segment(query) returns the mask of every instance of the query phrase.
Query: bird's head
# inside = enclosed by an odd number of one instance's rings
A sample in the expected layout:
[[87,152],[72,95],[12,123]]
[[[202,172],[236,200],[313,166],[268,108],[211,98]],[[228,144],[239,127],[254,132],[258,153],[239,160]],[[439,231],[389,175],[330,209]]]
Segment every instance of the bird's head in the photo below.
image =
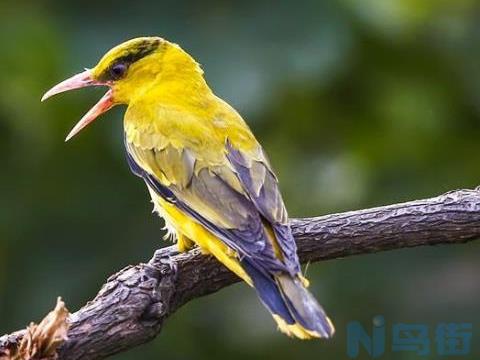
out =
[[190,67],[196,71],[200,71],[197,63],[177,45],[169,42],[159,37],[142,37],[127,41],[109,50],[100,60],[94,68],[88,69],[67,79],[56,85],[43,95],[42,101],[56,94],[75,89],[92,86],[106,86],[110,88],[107,92],[83,117],[75,126],[67,136],[66,142],[100,115],[118,104],[129,104],[132,99],[149,89],[153,85],[169,74]]

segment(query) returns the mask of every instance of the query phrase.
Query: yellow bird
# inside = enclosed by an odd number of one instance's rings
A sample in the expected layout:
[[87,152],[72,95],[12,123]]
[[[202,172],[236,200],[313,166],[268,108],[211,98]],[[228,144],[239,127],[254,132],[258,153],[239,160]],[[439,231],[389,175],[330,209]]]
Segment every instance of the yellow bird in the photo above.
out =
[[281,332],[303,339],[332,337],[335,329],[320,305],[306,288],[308,282],[302,275],[287,214],[278,185],[278,181],[264,151],[241,116],[228,104],[214,94],[207,84],[199,64],[177,45],[158,37],[143,37],[127,41],[108,51],[93,69],[88,69],[56,85],[43,96],[42,100],[64,91],[90,86],[108,86],[109,90],[96,105],[92,107],[67,136],[67,141],[103,113],[118,104],[128,105],[124,119],[124,138],[129,166],[134,173],[145,181],[157,212],[164,218],[167,230],[176,240],[180,251],[186,251],[196,244],[207,254],[211,254],[248,284],[255,288],[260,299],[273,316]]

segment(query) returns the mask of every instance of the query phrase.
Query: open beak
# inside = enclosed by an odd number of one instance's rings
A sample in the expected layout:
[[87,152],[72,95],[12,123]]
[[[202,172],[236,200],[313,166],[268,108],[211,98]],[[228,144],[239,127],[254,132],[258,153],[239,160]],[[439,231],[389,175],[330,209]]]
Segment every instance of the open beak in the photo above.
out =
[[[90,69],[86,69],[85,71],[75,75],[68,79],[67,79],[56,85],[45,93],[40,101],[44,101],[54,95],[71,90],[85,87],[94,86],[109,85],[105,83],[94,80]],[[65,141],[68,141],[85,127],[96,119],[100,115],[113,107],[114,103],[111,88],[81,119],[74,127],[66,137]]]

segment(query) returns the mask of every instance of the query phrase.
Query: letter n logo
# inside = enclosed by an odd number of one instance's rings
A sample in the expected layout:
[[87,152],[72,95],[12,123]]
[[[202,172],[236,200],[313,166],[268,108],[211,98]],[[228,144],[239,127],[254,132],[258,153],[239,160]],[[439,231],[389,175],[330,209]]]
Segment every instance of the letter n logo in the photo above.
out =
[[384,354],[385,350],[385,321],[383,316],[375,316],[372,321],[373,325],[371,338],[367,333],[361,324],[357,321],[349,322],[347,326],[347,355],[351,358],[357,358],[360,351],[360,347],[361,345],[372,358],[377,358]]

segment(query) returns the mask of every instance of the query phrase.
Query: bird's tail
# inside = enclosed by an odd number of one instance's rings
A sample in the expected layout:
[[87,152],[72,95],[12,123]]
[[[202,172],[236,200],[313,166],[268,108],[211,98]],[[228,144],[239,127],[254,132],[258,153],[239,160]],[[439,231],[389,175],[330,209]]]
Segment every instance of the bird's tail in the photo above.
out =
[[294,336],[301,339],[324,338],[329,338],[333,336],[335,330],[332,323],[325,313],[321,306],[307,289],[301,279],[297,276],[293,277],[289,274],[280,274],[273,276],[268,275],[254,267],[249,260],[245,259],[241,261],[243,267],[252,280],[254,286],[261,300],[270,312],[277,323],[280,330],[284,333],[290,336]]

